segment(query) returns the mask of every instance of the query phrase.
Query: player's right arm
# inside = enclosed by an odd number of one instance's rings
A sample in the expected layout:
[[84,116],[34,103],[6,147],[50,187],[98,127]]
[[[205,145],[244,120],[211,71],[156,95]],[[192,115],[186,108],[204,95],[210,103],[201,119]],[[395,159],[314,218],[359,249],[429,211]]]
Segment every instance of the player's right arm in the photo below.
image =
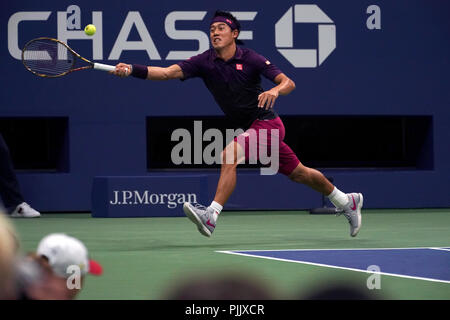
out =
[[[162,81],[163,80],[180,79],[184,77],[183,71],[180,66],[176,64],[167,67],[163,67],[147,66],[147,79],[150,80]],[[132,65],[123,63],[116,64],[116,69],[111,73],[121,77],[127,77],[131,75]]]

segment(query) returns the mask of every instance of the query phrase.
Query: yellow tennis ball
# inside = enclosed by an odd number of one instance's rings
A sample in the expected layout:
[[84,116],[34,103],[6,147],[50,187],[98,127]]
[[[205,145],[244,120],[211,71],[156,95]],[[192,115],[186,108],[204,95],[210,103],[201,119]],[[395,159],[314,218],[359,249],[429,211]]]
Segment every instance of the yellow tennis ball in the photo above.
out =
[[86,26],[84,30],[86,35],[91,36],[95,34],[96,30],[96,29],[95,25],[91,24],[90,24]]

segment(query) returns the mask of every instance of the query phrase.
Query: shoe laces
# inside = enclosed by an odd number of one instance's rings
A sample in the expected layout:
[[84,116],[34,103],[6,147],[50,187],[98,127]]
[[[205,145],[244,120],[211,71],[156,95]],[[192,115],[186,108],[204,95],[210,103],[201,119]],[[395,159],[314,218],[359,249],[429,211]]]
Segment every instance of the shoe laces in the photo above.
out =
[[337,216],[344,215],[347,220],[351,225],[352,219],[350,214],[346,214],[345,210],[343,209],[336,209],[336,213],[335,215]]
[[28,203],[24,202],[19,206],[23,208],[25,207],[26,209],[30,209],[31,207]]
[[206,211],[207,207],[205,207],[205,206],[198,203],[190,203],[195,207],[193,208],[204,210]]

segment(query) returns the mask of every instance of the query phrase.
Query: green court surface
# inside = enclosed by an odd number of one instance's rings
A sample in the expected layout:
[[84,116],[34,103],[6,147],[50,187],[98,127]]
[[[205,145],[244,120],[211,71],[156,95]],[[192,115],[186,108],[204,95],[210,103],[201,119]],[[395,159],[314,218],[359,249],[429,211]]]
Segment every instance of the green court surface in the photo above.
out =
[[[450,209],[413,209],[407,210],[363,210],[363,225],[357,238],[350,238],[347,220],[342,216],[326,215],[312,215],[303,211],[260,212],[256,211],[240,212],[223,212],[219,218],[216,230],[210,239],[200,235],[195,226],[186,217],[166,218],[92,218],[89,213],[44,214],[38,219],[19,219],[13,220],[20,238],[23,253],[33,251],[42,237],[52,232],[63,232],[81,239],[89,249],[91,258],[100,262],[104,269],[104,274],[99,277],[88,275],[79,299],[165,299],[168,291],[187,279],[198,276],[211,277],[228,272],[250,275],[269,288],[278,299],[289,299],[300,298],[328,283],[348,283],[367,291],[368,273],[295,263],[224,254],[215,251],[228,250],[302,249],[371,248],[450,247]],[[378,299],[450,299],[450,283],[445,283],[383,275],[380,280],[381,288],[370,290]]]

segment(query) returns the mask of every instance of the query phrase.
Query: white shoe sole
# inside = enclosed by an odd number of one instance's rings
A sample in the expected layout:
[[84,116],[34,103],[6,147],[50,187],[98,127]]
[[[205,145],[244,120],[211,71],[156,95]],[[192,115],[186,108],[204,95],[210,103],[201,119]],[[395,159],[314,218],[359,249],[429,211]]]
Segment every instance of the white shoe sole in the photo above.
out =
[[38,218],[40,217],[40,213],[39,215],[30,216],[27,216],[19,214],[11,214],[10,217],[13,218]]
[[185,202],[183,206],[183,210],[187,217],[196,225],[198,229],[201,234],[207,237],[209,237],[211,236],[211,232],[204,226],[201,220],[195,212],[190,208],[189,203]]
[[361,213],[361,209],[363,205],[363,196],[360,192],[359,194],[360,200],[357,206],[357,210],[358,224],[359,227],[358,228],[354,230],[353,234],[350,235],[353,237],[355,237],[358,233],[361,227],[362,219]]

